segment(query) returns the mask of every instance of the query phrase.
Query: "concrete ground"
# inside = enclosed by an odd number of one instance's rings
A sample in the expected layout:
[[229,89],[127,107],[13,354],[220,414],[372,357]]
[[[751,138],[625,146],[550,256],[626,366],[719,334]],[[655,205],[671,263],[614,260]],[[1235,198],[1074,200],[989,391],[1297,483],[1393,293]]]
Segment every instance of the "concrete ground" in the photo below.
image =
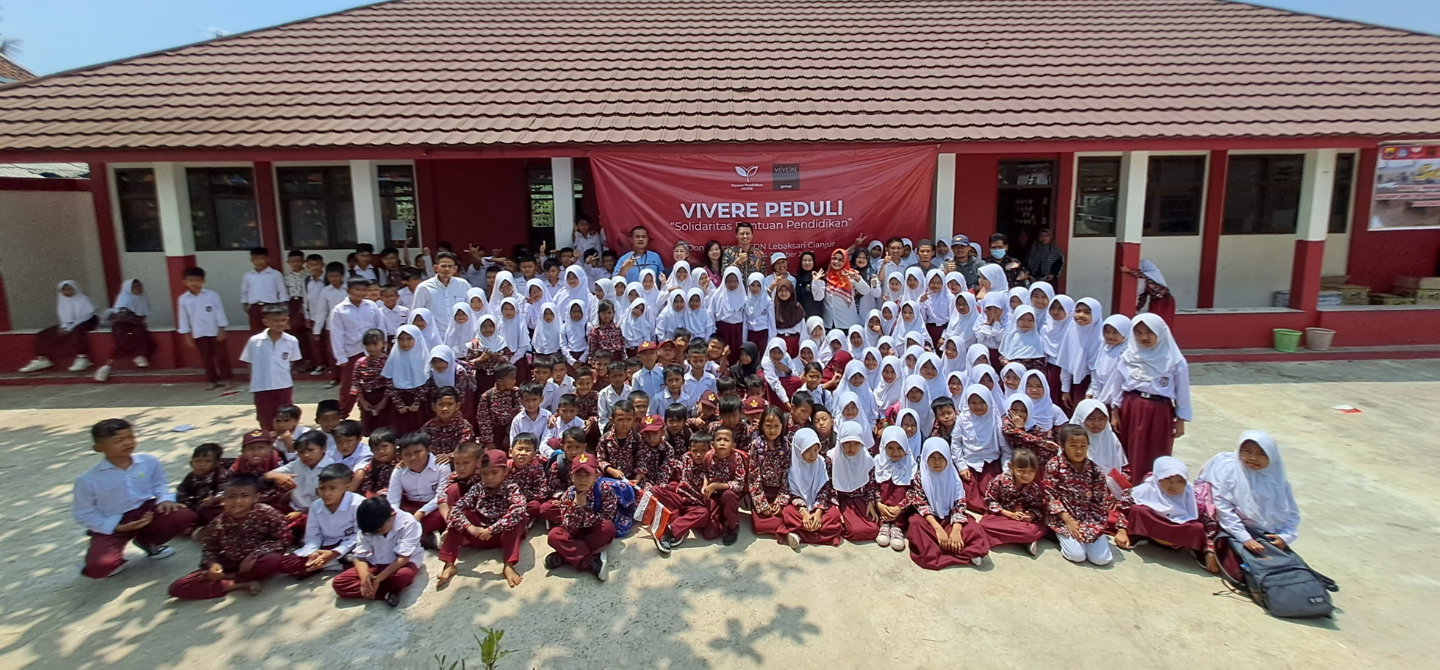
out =
[[[1035,559],[1011,547],[994,552],[983,569],[919,570],[905,556],[869,544],[793,551],[747,533],[732,549],[694,539],[664,559],[642,533],[611,549],[617,563],[608,584],[563,569],[548,575],[537,562],[548,550],[537,532],[523,556],[524,584],[506,589],[494,552],[462,554],[461,576],[445,591],[411,588],[398,610],[378,603],[337,603],[326,578],[271,580],[263,594],[187,604],[168,600],[165,587],[196,565],[197,546],[177,539],[178,555],[159,563],[135,557],[125,574],[97,582],[77,575],[86,537],[69,515],[71,481],[95,461],[85,431],[97,419],[121,415],[138,424],[142,449],[160,455],[174,482],[183,476],[191,447],[212,439],[232,446],[253,421],[246,394],[221,398],[193,387],[145,386],[0,388],[0,488],[6,495],[0,506],[0,668],[340,667],[368,663],[381,667],[436,668],[433,655],[479,660],[472,634],[482,625],[506,630],[505,647],[518,651],[499,667],[882,667],[1142,666],[1245,667],[1433,667],[1440,650],[1440,536],[1437,532],[1440,443],[1432,420],[1440,407],[1440,361],[1358,362],[1199,365],[1194,369],[1196,422],[1175,449],[1195,474],[1208,456],[1231,448],[1242,429],[1265,428],[1279,439],[1304,519],[1297,550],[1341,585],[1335,620],[1279,621],[1234,595],[1186,558],[1156,546],[1121,553],[1108,569],[1070,565],[1050,542]],[[309,413],[326,392],[307,381],[297,395]],[[1346,415],[1331,407],[1352,404],[1364,413]],[[426,565],[432,577],[440,568],[432,552]]]

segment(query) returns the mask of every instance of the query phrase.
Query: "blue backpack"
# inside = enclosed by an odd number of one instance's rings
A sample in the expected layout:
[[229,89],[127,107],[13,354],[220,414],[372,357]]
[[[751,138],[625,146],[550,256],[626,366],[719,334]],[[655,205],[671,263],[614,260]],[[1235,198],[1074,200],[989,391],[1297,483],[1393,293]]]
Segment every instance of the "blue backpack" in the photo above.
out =
[[634,523],[634,513],[637,505],[636,490],[630,482],[607,477],[599,477],[596,482],[591,497],[592,510],[598,513],[601,509],[601,495],[602,487],[614,491],[618,502],[616,514],[612,521],[616,529],[616,537],[623,537],[628,534]]
[[1221,562],[1221,576],[1224,582],[1236,591],[1246,594],[1272,616],[1286,618],[1333,617],[1334,607],[1329,594],[1340,590],[1334,581],[1310,568],[1301,557],[1292,550],[1283,550],[1261,537],[1254,538],[1266,549],[1259,555],[1252,554],[1235,538],[1222,534],[1216,541],[1226,543],[1239,562],[1241,575],[1230,575]]

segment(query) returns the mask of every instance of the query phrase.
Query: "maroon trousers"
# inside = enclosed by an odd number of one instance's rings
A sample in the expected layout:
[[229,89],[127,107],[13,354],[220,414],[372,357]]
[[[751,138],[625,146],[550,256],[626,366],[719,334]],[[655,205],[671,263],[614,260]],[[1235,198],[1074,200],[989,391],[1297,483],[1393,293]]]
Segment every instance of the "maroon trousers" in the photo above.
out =
[[944,330],[944,324],[937,325],[926,323],[925,327],[926,331],[930,338],[932,343],[943,347],[942,335]]
[[262,317],[265,303],[256,303],[249,305],[247,311],[249,330],[251,336],[264,328]]
[[68,331],[64,330],[57,325],[41,330],[35,337],[36,354],[55,361],[84,355],[88,357],[90,353],[88,334],[99,326],[99,317],[93,316]]
[[1182,523],[1175,523],[1146,506],[1137,504],[1130,508],[1127,517],[1129,524],[1128,532],[1132,537],[1142,537],[1164,542],[1174,546],[1200,551],[1204,551],[1206,544],[1206,535],[1204,526],[1198,519]]
[[195,526],[197,519],[196,513],[186,508],[163,514],[156,511],[156,502],[152,499],[125,513],[120,520],[120,525],[140,520],[146,513],[155,512],[154,516],[149,524],[135,532],[106,534],[88,533],[90,539],[82,575],[97,579],[106,577],[125,562],[123,555],[126,544],[133,542],[140,548],[148,550],[162,546],[171,539],[189,531]]
[[220,342],[214,337],[193,337],[194,341],[202,362],[207,381],[213,384],[221,381],[230,380],[232,376],[231,364],[229,359],[228,350],[224,342]]
[[[413,561],[401,567],[393,574],[376,587],[375,599],[384,599],[389,593],[401,591],[413,583],[418,571]],[[332,580],[332,586],[338,597],[349,599],[362,599],[361,581],[357,569],[351,567],[342,572]],[[371,574],[378,574],[387,568],[387,565],[369,565]]]
[[268,431],[272,429],[274,416],[281,406],[293,404],[293,387],[286,388],[255,392],[253,398],[256,409],[256,417],[262,431]]
[[304,300],[300,298],[290,299],[288,305],[290,324],[290,328],[288,332],[298,340],[301,353],[301,368],[306,367],[314,364],[313,354],[309,332],[305,325],[304,312]]
[[[427,513],[421,521],[422,531],[426,533],[437,532],[444,530],[446,526],[446,521],[439,512],[437,508]],[[412,515],[423,507],[427,503],[406,499],[402,499],[400,506],[401,510]]]
[[283,555],[279,553],[267,553],[257,558],[249,572],[239,572],[239,563],[221,563],[227,574],[234,574],[234,579],[210,580],[206,570],[197,570],[186,575],[170,585],[168,591],[171,597],[182,600],[203,600],[223,597],[228,591],[228,587],[235,581],[246,582],[262,580],[282,571],[282,566],[289,562],[288,569],[295,570],[294,561],[299,560],[303,566],[304,559],[290,555]]
[[1161,298],[1149,300],[1147,311],[1160,317],[1168,324],[1173,324],[1176,310],[1176,304],[1173,295],[1167,295]]
[[783,521],[784,527],[776,538],[783,542],[784,533],[793,533],[798,535],[803,544],[818,545],[839,546],[843,535],[843,529],[840,510],[836,507],[830,507],[824,510],[821,515],[821,523],[818,529],[813,531],[806,530],[803,524],[800,509],[792,505],[786,505],[780,515]]
[[843,538],[851,542],[861,542],[875,540],[879,533],[880,525],[878,521],[871,520],[867,515],[868,504],[863,497],[839,494],[839,500],[843,526]]
[[727,489],[711,495],[705,503],[710,515],[710,523],[701,529],[702,537],[708,540],[712,540],[727,532],[738,529],[740,516],[740,493]]
[[131,359],[142,356],[148,358],[152,356],[153,345],[150,332],[143,317],[132,317],[126,318],[114,317],[112,321],[112,336],[114,343],[114,357],[118,359]]
[[[528,524],[522,524],[511,530],[485,540],[478,539],[468,533],[451,530],[444,535],[438,552],[440,560],[444,563],[454,563],[458,558],[459,550],[466,546],[482,549],[502,548],[504,563],[513,565],[519,562],[521,546],[525,543]],[[472,525],[482,526],[487,525],[473,512],[465,512],[466,516]]]
[[365,354],[361,353],[349,357],[341,366],[338,371],[340,386],[339,398],[341,405],[341,416],[348,418],[356,403],[356,395],[353,390],[354,370],[358,360]]
[[1038,523],[1013,520],[998,514],[986,514],[979,520],[978,525],[984,532],[990,546],[993,547],[1006,544],[1016,544],[1027,545],[1043,538],[1047,531],[1046,527]]
[[985,493],[993,479],[1002,473],[1003,467],[998,457],[996,460],[986,463],[981,471],[970,470],[972,480],[963,483],[965,495],[966,508],[978,514],[984,514],[989,507],[985,497]]
[[578,531],[571,531],[562,526],[556,526],[548,531],[547,544],[568,563],[577,570],[583,570],[590,560],[614,540],[616,533],[616,528],[610,520],[602,520],[596,524]]
[[[377,413],[361,409],[360,416],[363,435],[367,437],[377,428],[391,426],[393,414],[391,406],[387,405]],[[360,394],[372,407],[385,400],[386,393],[384,388],[371,391],[365,391]]]
[[[968,523],[963,526],[962,533],[963,546],[958,552],[952,553],[941,548],[934,530],[926,519],[921,518],[910,524],[906,536],[912,561],[920,567],[931,570],[939,570],[950,566],[968,564],[973,558],[985,556],[990,548],[985,532],[976,523]],[[953,525],[949,523],[942,523],[942,528],[948,533]]]
[[734,323],[716,322],[716,332],[730,349],[728,360],[729,364],[734,365],[737,361],[744,339],[744,330],[743,323]]
[[1130,469],[1132,482],[1142,482],[1151,471],[1155,459],[1172,454],[1174,438],[1174,408],[1169,398],[1156,396],[1146,399],[1137,392],[1125,392],[1120,409],[1121,429],[1119,436],[1125,449]]

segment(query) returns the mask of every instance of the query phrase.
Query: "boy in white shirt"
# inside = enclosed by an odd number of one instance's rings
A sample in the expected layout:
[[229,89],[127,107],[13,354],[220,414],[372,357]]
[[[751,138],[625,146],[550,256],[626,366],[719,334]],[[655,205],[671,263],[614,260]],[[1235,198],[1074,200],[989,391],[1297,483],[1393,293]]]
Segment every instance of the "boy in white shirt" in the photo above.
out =
[[705,342],[695,341],[689,347],[687,353],[686,372],[683,383],[684,389],[683,396],[695,402],[685,405],[689,409],[693,409],[695,403],[707,392],[717,392],[717,378],[707,370],[706,352],[707,346]]
[[312,335],[317,338],[319,347],[325,350],[333,380],[325,388],[330,388],[339,385],[345,359],[335,357],[329,326],[329,321],[334,308],[348,299],[349,293],[345,283],[346,268],[342,263],[334,262],[326,267],[326,285],[319,290],[315,303],[311,305]]
[[398,304],[404,307],[408,310],[413,309],[414,293],[416,289],[425,278],[424,273],[417,268],[405,268],[402,272],[402,278],[403,286],[398,289]]
[[578,416],[578,400],[576,395],[572,393],[566,393],[560,397],[557,412],[550,420],[548,429],[539,441],[536,449],[541,457],[548,460],[554,453],[556,449],[550,446],[552,438],[558,444],[563,442],[562,437],[564,432],[571,428],[587,429],[586,421]]
[[386,333],[387,341],[392,341],[397,336],[399,327],[407,322],[409,311],[407,307],[400,304],[399,290],[392,286],[388,286],[381,289],[381,302],[378,306],[382,325],[381,330]]
[[168,486],[164,469],[156,457],[149,454],[134,454],[136,442],[131,424],[122,419],[107,419],[94,424],[91,430],[93,449],[105,458],[77,478],[73,489],[72,516],[76,522],[85,527],[90,538],[82,575],[96,579],[112,576],[124,568],[124,547],[132,542],[154,560],[167,558],[175,552],[164,543],[194,527],[198,517],[196,513],[176,502],[174,493]]
[[414,582],[419,566],[423,564],[422,531],[420,523],[410,514],[397,514],[385,497],[368,498],[360,503],[356,511],[356,520],[361,534],[351,567],[335,577],[331,584],[339,597],[353,599],[381,599],[394,608],[399,605],[399,592]]
[[326,457],[326,438],[321,432],[312,430],[301,436],[295,443],[297,458],[271,470],[263,478],[274,482],[277,487],[290,492],[289,505],[291,510],[286,516],[292,528],[301,528],[305,522],[305,515],[317,496],[320,470],[332,462]]
[[342,569],[340,561],[354,550],[360,539],[356,517],[357,509],[366,498],[347,489],[354,473],[342,464],[331,463],[318,472],[317,499],[312,502],[307,513],[303,546],[292,554],[299,559],[285,566],[286,573],[301,577],[321,571],[338,571]]
[[566,394],[572,394],[576,392],[574,380],[569,374],[569,363],[563,355],[556,354],[551,357],[551,374],[546,383],[546,397],[542,406],[553,414],[557,411],[559,398]]
[[267,329],[249,338],[240,356],[240,360],[250,365],[250,388],[256,409],[256,416],[261,430],[268,431],[272,429],[275,414],[279,407],[293,404],[293,383],[290,366],[301,357],[299,341],[289,333],[289,311],[287,305],[265,305],[262,321]]
[[384,329],[379,306],[374,302],[364,297],[374,285],[373,280],[362,278],[350,278],[346,286],[346,299],[333,307],[327,321],[328,342],[337,365],[338,378],[340,385],[341,416],[348,417],[356,401],[353,383],[354,366],[365,353],[363,338],[365,332],[374,329]]
[[541,407],[544,394],[544,388],[539,382],[531,382],[520,386],[520,401],[523,408],[512,420],[509,432],[509,440],[513,441],[515,437],[521,433],[530,433],[537,436],[545,435],[550,422],[551,413]]
[[618,401],[626,398],[631,390],[627,382],[626,367],[624,362],[617,361],[609,364],[606,371],[608,384],[597,393],[597,416],[602,433],[608,426],[612,407]]
[[434,534],[444,529],[447,522],[438,511],[440,499],[451,470],[448,464],[437,464],[435,457],[430,453],[430,438],[428,434],[418,431],[402,437],[399,441],[399,452],[401,464],[393,470],[386,494],[391,505],[410,515],[422,526],[422,547],[438,548]]
[[[330,437],[333,441],[326,454],[332,462],[341,463],[355,471],[362,469],[370,462],[372,455],[370,448],[361,441],[362,429],[360,422],[352,420],[345,420],[338,423],[334,428]],[[334,399],[321,402],[316,418],[332,410],[325,403],[335,403]],[[322,423],[321,432],[324,432]]]
[[177,302],[177,332],[186,336],[184,341],[198,351],[210,389],[222,388],[229,390],[234,387],[230,363],[225,344],[225,331],[228,323],[220,297],[213,291],[204,288],[206,272],[201,268],[191,267],[182,271],[182,281],[186,289]]
[[250,258],[253,268],[242,277],[242,284],[240,288],[240,300],[242,307],[249,314],[249,331],[253,333],[260,330],[262,326],[262,310],[267,305],[275,304],[286,306],[288,315],[288,291],[286,287],[284,275],[274,268],[269,267],[269,250],[264,247],[257,247],[250,250]]

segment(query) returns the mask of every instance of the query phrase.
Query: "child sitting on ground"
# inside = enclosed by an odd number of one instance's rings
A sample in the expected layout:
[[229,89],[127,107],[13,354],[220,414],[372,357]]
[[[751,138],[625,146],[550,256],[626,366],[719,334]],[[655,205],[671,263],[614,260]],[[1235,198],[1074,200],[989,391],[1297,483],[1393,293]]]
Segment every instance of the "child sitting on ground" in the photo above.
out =
[[582,453],[570,464],[572,485],[558,500],[562,522],[549,531],[547,542],[554,552],[546,556],[544,563],[547,570],[553,570],[566,563],[578,570],[592,572],[600,581],[606,581],[608,574],[608,557],[605,549],[615,538],[616,530],[612,520],[617,512],[618,498],[612,489],[595,485],[599,475],[596,457]]
[[357,474],[358,487],[354,481],[350,490],[356,491],[368,498],[385,495],[393,472],[398,463],[398,439],[394,431],[386,426],[375,430],[369,438],[369,447],[372,453],[371,460],[363,466]]
[[[1098,566],[1108,565],[1114,559],[1108,541],[1104,533],[1110,513],[1115,505],[1100,468],[1088,458],[1088,434],[1082,425],[1066,424],[1057,429],[1056,438],[1063,451],[1045,465],[1044,484],[1048,508],[1048,524],[1059,540],[1063,556],[1069,561],[1080,563],[1087,561]],[[1117,519],[1116,543],[1122,547],[1129,542],[1125,517],[1121,514]]]
[[301,577],[320,571],[338,571],[342,569],[341,561],[354,550],[360,539],[356,517],[358,508],[366,498],[347,489],[354,474],[344,464],[328,464],[320,471],[318,477],[317,499],[312,502],[306,515],[305,532],[302,547],[294,552],[294,557],[304,561],[289,561],[287,573]]
[[246,474],[236,474],[227,481],[223,495],[224,513],[207,526],[199,569],[170,584],[169,596],[182,600],[198,600],[219,598],[231,591],[244,590],[257,595],[261,589],[260,581],[280,571],[291,536],[283,516],[273,508],[259,501],[260,482],[257,477]]
[[1032,557],[1038,554],[1038,541],[1048,532],[1044,524],[1046,500],[1039,476],[1041,464],[1035,453],[1023,447],[1014,451],[1011,457],[1009,471],[993,478],[986,492],[987,513],[979,520],[980,529],[984,530],[992,547],[1007,544],[1025,544]]
[[221,495],[224,483],[229,475],[228,468],[222,467],[223,447],[215,443],[206,443],[194,448],[190,462],[191,470],[177,487],[176,502],[184,506],[197,515],[196,525],[203,527],[221,513]]
[[317,497],[320,470],[330,462],[325,459],[325,436],[317,431],[309,431],[296,441],[297,459],[266,472],[262,477],[280,490],[289,492],[285,511],[287,524],[298,538],[302,536],[305,523],[305,516],[311,504]]
[[440,499],[436,492],[451,473],[449,466],[437,463],[437,459],[430,453],[430,437],[422,431],[401,437],[399,443],[400,466],[394,469],[386,496],[392,506],[412,515],[422,526],[422,545],[429,549],[437,546],[434,535],[444,529],[446,523],[438,510]]
[[351,567],[335,577],[331,584],[338,597],[352,599],[383,600],[392,607],[398,606],[400,592],[413,582],[423,561],[423,550],[420,545],[422,533],[420,524],[411,515],[395,512],[385,497],[367,499],[360,503],[356,511],[356,523],[361,534]]
[[524,496],[513,482],[506,481],[509,466],[507,454],[497,449],[486,451],[481,461],[480,484],[471,488],[452,508],[448,519],[449,527],[439,551],[439,558],[445,566],[437,581],[438,586],[446,586],[457,572],[455,566],[460,548],[466,545],[482,549],[501,548],[503,553],[503,574],[510,588],[520,585],[522,578],[516,567],[528,527],[528,520],[525,515],[526,502]]
[[[474,431],[469,421],[463,417],[460,411],[460,393],[454,386],[445,386],[435,391],[432,407],[435,416],[422,426],[421,432],[427,434],[432,453],[437,463],[441,465],[449,464],[451,454],[460,443],[474,441],[475,437]],[[402,449],[401,457],[405,457]]]
[[506,480],[515,483],[526,500],[526,514],[531,521],[540,518],[540,508],[548,498],[547,476],[546,463],[538,459],[536,454],[537,438],[533,433],[521,433],[512,438],[510,454],[511,464]]

